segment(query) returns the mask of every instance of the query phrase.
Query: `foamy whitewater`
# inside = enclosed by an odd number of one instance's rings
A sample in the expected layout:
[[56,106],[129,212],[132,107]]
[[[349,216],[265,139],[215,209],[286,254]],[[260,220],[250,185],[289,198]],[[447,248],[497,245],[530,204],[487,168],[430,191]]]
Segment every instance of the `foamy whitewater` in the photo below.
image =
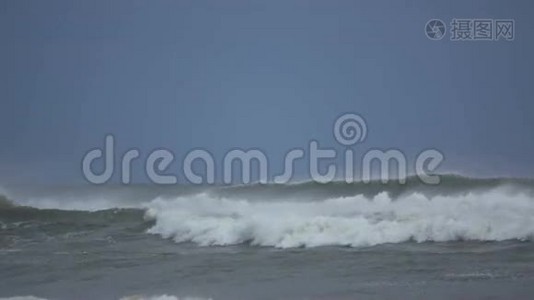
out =
[[6,186],[0,192],[0,299],[136,299],[165,300],[188,299],[396,299],[400,298],[419,299],[479,298],[483,297],[529,299],[534,283],[534,182],[526,179],[476,179],[454,176],[444,176],[439,186],[427,186],[410,177],[407,184],[354,183],[263,185],[228,187],[81,186],[73,187],[34,187]]
[[253,202],[214,197],[204,194],[172,199],[156,199],[148,204],[146,216],[157,223],[147,231],[180,242],[192,241],[202,246],[248,243],[261,246],[273,246],[283,248],[304,246],[309,247],[330,245],[353,246],[371,246],[384,243],[397,243],[412,240],[417,242],[434,241],[476,240],[483,241],[500,241],[510,239],[529,240],[534,234],[534,201],[526,195],[509,195],[499,190],[493,190],[480,194],[469,194],[457,196],[437,196],[431,199],[417,193],[392,200],[384,191],[370,199],[360,196],[337,198],[314,202]]

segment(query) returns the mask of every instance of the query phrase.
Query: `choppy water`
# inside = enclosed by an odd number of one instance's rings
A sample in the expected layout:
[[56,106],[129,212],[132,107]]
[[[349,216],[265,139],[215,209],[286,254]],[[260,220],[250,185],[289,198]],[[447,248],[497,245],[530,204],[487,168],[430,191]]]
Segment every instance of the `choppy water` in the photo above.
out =
[[116,299],[138,297],[161,299],[397,299],[402,298],[423,299],[476,298],[529,299],[534,291],[534,183],[529,180],[494,179],[472,179],[449,176],[438,186],[424,186],[412,177],[406,185],[314,183],[216,188],[198,187],[103,186],[99,187],[5,187],[0,205],[0,298],[28,295],[48,299]]

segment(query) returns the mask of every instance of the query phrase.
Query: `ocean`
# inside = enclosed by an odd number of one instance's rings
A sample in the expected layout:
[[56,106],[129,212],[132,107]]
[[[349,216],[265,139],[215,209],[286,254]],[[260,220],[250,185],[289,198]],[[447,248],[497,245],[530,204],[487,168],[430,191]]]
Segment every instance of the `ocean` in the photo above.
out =
[[7,185],[0,189],[0,299],[267,299],[530,299],[534,293],[534,181],[529,179],[479,179],[448,175],[436,186],[425,185],[412,176],[406,183],[325,183],[306,182],[285,185],[207,186],[152,186],[148,185],[58,186]]

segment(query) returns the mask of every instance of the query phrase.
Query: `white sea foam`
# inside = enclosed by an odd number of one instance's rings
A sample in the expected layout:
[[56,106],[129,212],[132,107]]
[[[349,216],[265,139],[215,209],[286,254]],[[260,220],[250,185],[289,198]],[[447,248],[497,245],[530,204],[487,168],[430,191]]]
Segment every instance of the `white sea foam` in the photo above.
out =
[[138,208],[140,204],[134,203],[130,203],[125,200],[119,200],[96,196],[90,197],[75,196],[71,197],[62,197],[40,196],[38,197],[32,197],[21,199],[17,199],[15,203],[21,206],[27,206],[42,209],[56,209],[74,211],[96,211],[117,208]]
[[1,298],[0,299],[1,300],[46,300],[48,299],[42,298],[40,298],[32,296],[13,296],[15,297]]
[[0,205],[2,205],[1,201],[19,206],[26,206],[41,209],[52,209],[82,211],[94,211],[105,210],[115,208],[140,208],[140,203],[131,200],[124,196],[110,193],[97,193],[93,194],[89,193],[69,193],[61,194],[47,193],[41,194],[38,192],[31,192],[28,194],[24,194],[25,190],[15,192],[9,191],[0,186]]
[[211,298],[188,297],[179,297],[171,295],[167,295],[149,296],[140,296],[134,295],[136,296],[129,296],[121,298],[120,300],[211,300]]
[[177,242],[193,242],[203,246],[248,243],[255,245],[285,248],[292,247],[311,247],[329,245],[368,246],[386,243],[397,243],[412,240],[419,242],[465,240],[498,241],[510,239],[529,240],[534,234],[534,199],[524,194],[510,194],[501,189],[495,189],[480,193],[469,193],[459,196],[437,196],[430,199],[423,195],[416,193],[392,200],[386,193],[381,193],[371,199],[360,196],[337,198],[314,202],[293,201],[277,202],[268,200],[257,202],[214,197],[206,194],[170,199],[158,198],[146,205],[146,217],[155,220],[155,225],[147,232],[173,239]]
[[[144,296],[141,296],[135,295],[133,296],[128,296],[118,299],[121,300],[211,300],[211,298],[188,297],[179,297],[171,295]],[[15,297],[1,298],[0,299],[1,300],[46,300],[48,299],[31,296],[13,296]]]

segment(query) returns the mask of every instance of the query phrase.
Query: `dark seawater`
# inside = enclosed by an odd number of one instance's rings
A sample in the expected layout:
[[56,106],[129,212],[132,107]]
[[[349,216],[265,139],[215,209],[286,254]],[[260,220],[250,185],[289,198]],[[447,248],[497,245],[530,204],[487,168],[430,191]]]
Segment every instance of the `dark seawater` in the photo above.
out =
[[65,187],[6,186],[0,199],[0,298],[31,295],[46,299],[188,299],[479,299],[531,299],[534,292],[534,184],[531,180],[505,179],[473,179],[447,175],[439,186],[425,186],[412,177],[406,185],[392,184],[305,183],[290,185],[259,185],[236,187],[73,186]]

